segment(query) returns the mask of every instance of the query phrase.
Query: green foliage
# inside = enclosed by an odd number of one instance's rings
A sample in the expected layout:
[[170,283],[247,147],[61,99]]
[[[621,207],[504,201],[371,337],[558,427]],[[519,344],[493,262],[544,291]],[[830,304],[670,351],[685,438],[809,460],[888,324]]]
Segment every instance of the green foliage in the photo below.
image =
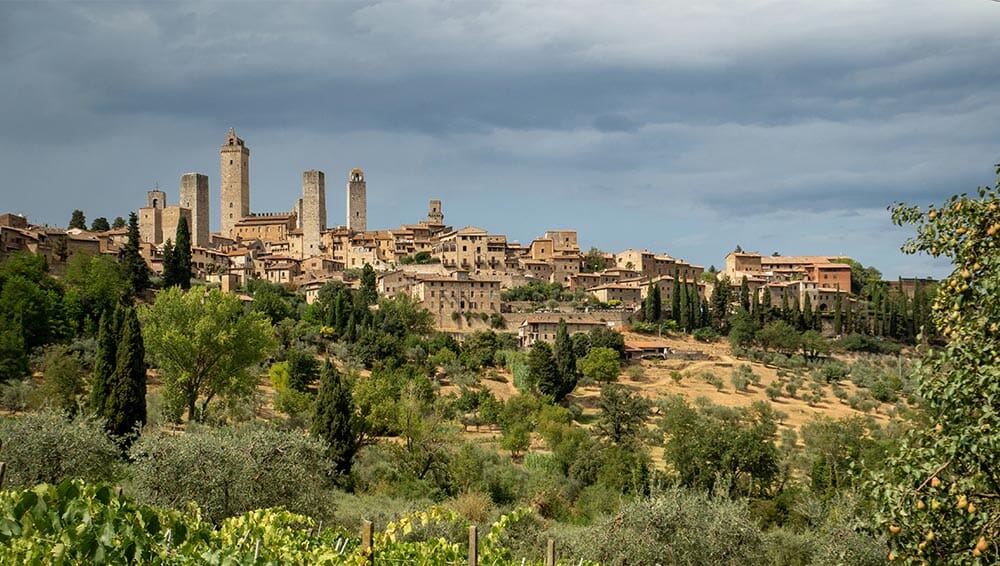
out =
[[672,488],[651,498],[638,500],[625,504],[619,513],[602,521],[598,527],[595,544],[597,559],[602,563],[614,565],[635,564],[709,564],[727,565],[760,564],[765,562],[762,534],[743,503],[719,499],[711,499],[705,495]]
[[289,350],[286,355],[287,370],[289,375],[288,383],[288,387],[297,391],[303,392],[307,390],[311,384],[319,378],[320,372],[320,363],[312,354],[298,350]]
[[794,327],[783,320],[775,320],[765,326],[760,332],[758,338],[765,350],[772,349],[781,352],[792,353],[800,347],[801,343],[801,338],[799,333]]
[[621,364],[619,354],[613,349],[602,347],[596,347],[589,350],[586,355],[577,361],[578,368],[582,374],[588,378],[598,382],[610,382],[616,380],[621,371]]
[[83,211],[78,209],[74,209],[71,215],[71,218],[68,225],[68,229],[74,229],[87,230],[85,215]]
[[646,420],[650,414],[651,406],[648,400],[636,393],[632,393],[624,386],[617,384],[608,384],[601,387],[601,394],[597,404],[600,412],[598,421],[595,428],[598,435],[606,438],[614,444],[640,441],[645,429]]
[[97,217],[92,221],[90,231],[95,232],[102,232],[107,231],[111,229],[111,225],[106,217]]
[[75,414],[80,404],[82,395],[84,391],[84,369],[78,354],[69,350],[67,346],[60,344],[54,344],[45,348],[43,356],[42,366],[44,379],[39,391],[43,404],[70,415]]
[[82,478],[88,481],[111,481],[118,476],[119,464],[119,450],[107,437],[100,421],[80,416],[68,421],[63,414],[46,410],[26,414],[21,417],[0,419],[0,440],[2,444],[0,455],[7,465],[4,487],[29,487],[39,483],[58,483],[68,478]]
[[1000,524],[995,520],[1000,512],[1000,470],[996,465],[1000,451],[1000,418],[995,399],[1000,398],[1000,334],[997,330],[1000,319],[1000,258],[996,245],[1000,222],[1000,180],[995,188],[980,188],[976,196],[956,195],[926,212],[917,206],[897,205],[892,218],[899,225],[914,225],[918,235],[903,246],[905,252],[949,257],[956,269],[941,283],[933,307],[934,323],[950,342],[939,351],[930,351],[917,367],[918,394],[927,424],[914,427],[898,442],[899,450],[869,489],[878,503],[876,524],[890,533],[893,552],[907,564],[925,560],[938,563],[963,564],[994,563],[998,557],[995,542],[1000,536]]
[[64,302],[65,316],[74,322],[75,327],[82,332],[91,333],[97,330],[96,324],[103,313],[114,309],[115,305],[123,300],[128,285],[122,265],[110,256],[104,254],[92,255],[84,253],[76,253],[69,259],[62,280],[66,287]]
[[146,369],[144,344],[135,307],[124,307],[120,316],[121,328],[119,342],[116,349],[116,368],[107,384],[108,395],[103,404],[101,416],[104,418],[107,431],[114,437],[124,439],[126,446],[137,433],[137,429],[141,429],[147,421],[146,394]]
[[558,388],[559,375],[552,349],[548,343],[538,339],[532,345],[529,353],[527,362],[529,382],[545,394],[553,395]]
[[699,409],[690,407],[681,397],[668,397],[660,402],[660,427],[666,436],[664,458],[673,467],[681,485],[731,494],[752,494],[765,492],[779,475],[779,456],[772,439],[777,428],[773,414],[760,410],[755,404],[748,409],[734,409],[735,413],[721,414],[720,410],[710,405]]
[[[274,347],[273,330],[261,314],[253,312],[246,313],[238,297],[215,289],[207,291],[197,288],[185,292],[175,287],[160,292],[153,304],[142,308],[140,316],[144,323],[143,336],[146,347],[163,378],[165,397],[173,406],[187,408],[189,420],[201,420],[209,402],[216,396],[232,399],[253,395],[257,380],[252,370]],[[200,410],[195,404],[202,398]]]
[[556,301],[567,301],[573,298],[572,293],[564,289],[562,285],[558,283],[546,283],[539,281],[532,281],[524,285],[516,287],[501,292],[501,300],[505,302],[524,301],[528,301],[539,303],[553,300]]
[[326,473],[329,469],[321,442],[293,431],[287,432],[260,425],[245,425],[240,427],[189,431],[182,435],[172,435],[155,432],[145,434],[133,445],[130,456],[133,461],[131,468],[132,486],[138,500],[144,503],[172,507],[182,507],[189,501],[195,501],[207,518],[217,523],[226,518],[264,507],[283,506],[291,510],[320,518],[331,511],[326,500],[327,484]]
[[328,360],[323,368],[320,386],[315,405],[315,411],[312,421],[312,435],[326,443],[328,457],[336,471],[342,475],[350,472],[354,456],[360,446],[363,423],[357,413],[353,399],[350,385],[344,377]]
[[[65,336],[68,330],[65,326],[62,307],[63,295],[62,286],[49,274],[45,256],[24,252],[16,252],[5,258],[0,264],[0,320],[4,321],[3,334],[0,338],[0,352],[4,352],[0,364],[10,367],[11,377],[24,377],[17,374],[27,362],[24,353]],[[18,344],[24,344],[21,352],[17,352]]]
[[126,276],[132,294],[140,294],[150,286],[148,267],[140,252],[140,241],[138,225],[138,218],[135,212],[130,212],[127,233],[127,243],[123,246],[121,260]]

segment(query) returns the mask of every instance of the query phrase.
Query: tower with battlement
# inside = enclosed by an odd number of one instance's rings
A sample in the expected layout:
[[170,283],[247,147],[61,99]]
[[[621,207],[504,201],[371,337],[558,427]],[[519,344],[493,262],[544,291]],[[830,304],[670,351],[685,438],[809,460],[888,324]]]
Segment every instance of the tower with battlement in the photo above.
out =
[[346,211],[346,224],[349,230],[353,232],[362,232],[366,231],[367,220],[366,197],[366,185],[363,173],[359,168],[355,168],[350,173],[346,191],[347,202]]
[[250,214],[249,193],[249,150],[242,139],[236,135],[234,129],[230,128],[225,141],[220,150],[221,231],[223,236],[229,237],[235,224]]
[[138,220],[140,237],[140,241],[158,244],[163,241],[162,220],[163,210],[167,207],[166,196],[165,192],[157,188],[147,192],[147,206],[139,209]]
[[442,209],[442,204],[440,200],[430,200],[429,209],[427,216],[427,223],[432,224],[443,224],[444,220],[444,217]]
[[310,170],[303,173],[303,193],[299,210],[299,224],[303,233],[303,242],[302,251],[304,258],[320,254],[321,233],[326,229],[325,177],[323,171]]
[[180,199],[180,206],[190,210],[192,226],[191,224],[192,245],[199,247],[207,247],[209,243],[209,195],[208,176],[197,173],[188,173],[181,176]]

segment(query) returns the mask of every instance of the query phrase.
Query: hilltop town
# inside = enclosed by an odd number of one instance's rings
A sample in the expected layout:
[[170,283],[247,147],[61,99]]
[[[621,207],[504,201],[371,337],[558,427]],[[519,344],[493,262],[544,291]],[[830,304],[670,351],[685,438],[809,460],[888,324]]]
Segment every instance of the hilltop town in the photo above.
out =
[[[723,257],[724,269],[716,272],[666,254],[630,248],[616,253],[580,249],[576,229],[549,229],[526,245],[474,226],[455,228],[445,223],[443,201],[431,199],[425,219],[393,229],[369,229],[365,173],[356,167],[347,174],[344,224],[331,227],[327,220],[326,174],[314,169],[302,173],[302,193],[285,212],[253,212],[251,208],[250,147],[230,128],[220,148],[220,203],[216,212],[210,203],[208,175],[190,172],[181,176],[177,203],[161,188],[148,191],[138,213],[141,255],[154,274],[163,273],[164,247],[175,236],[181,217],[190,228],[192,274],[198,279],[232,292],[259,278],[301,292],[310,304],[324,285],[337,280],[357,287],[360,271],[368,266],[377,273],[377,289],[384,297],[405,293],[430,312],[438,329],[459,334],[488,328],[517,330],[522,347],[537,339],[552,340],[558,318],[564,318],[579,331],[594,326],[621,326],[629,323],[655,286],[664,305],[669,305],[681,284],[703,302],[710,301],[716,282],[725,275],[734,286],[743,283],[756,299],[773,305],[790,304],[822,313],[857,308],[852,289],[850,258],[835,256],[769,256],[737,250]],[[30,225],[28,218],[6,213],[0,217],[0,256],[21,249],[44,255],[56,273],[76,253],[119,255],[126,240],[126,227],[95,231]],[[571,304],[542,306],[506,292],[532,283],[558,284],[578,299]],[[212,215],[219,217],[220,232],[209,232]]]

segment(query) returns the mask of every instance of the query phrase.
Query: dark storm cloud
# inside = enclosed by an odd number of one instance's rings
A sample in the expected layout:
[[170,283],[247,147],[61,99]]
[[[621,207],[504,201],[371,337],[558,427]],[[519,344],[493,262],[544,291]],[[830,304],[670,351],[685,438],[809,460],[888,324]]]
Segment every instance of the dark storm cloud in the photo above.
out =
[[[673,217],[675,229],[696,231],[734,215],[752,215],[740,228],[747,237],[768,238],[754,229],[752,220],[780,210],[782,219],[801,213],[838,231],[851,222],[861,234],[892,201],[933,202],[988,181],[988,164],[999,159],[1000,37],[995,32],[1000,10],[994,3],[913,1],[901,11],[895,2],[815,3],[639,2],[628,6],[582,1],[569,3],[426,2],[248,3],[0,3],[0,73],[9,78],[0,92],[0,167],[15,186],[45,183],[45,188],[16,195],[2,187],[7,205],[44,219],[48,203],[30,195],[52,197],[69,186],[120,200],[137,186],[199,167],[214,175],[213,149],[229,125],[252,134],[254,187],[293,187],[299,170],[336,159],[331,168],[361,162],[383,183],[375,194],[385,203],[418,201],[430,191],[451,198],[453,217],[529,238],[553,224],[578,227],[582,239],[601,245],[676,246],[704,264],[725,253],[717,237],[673,234],[639,225]],[[545,205],[512,219],[511,203],[540,198]],[[257,191],[254,202],[281,208],[290,197]],[[635,222],[602,222],[601,210],[638,215]],[[769,217],[770,233],[788,233],[799,225]],[[415,218],[394,211],[376,219],[390,225]],[[114,188],[99,173],[112,167],[122,188]],[[696,209],[701,223],[684,224]]]

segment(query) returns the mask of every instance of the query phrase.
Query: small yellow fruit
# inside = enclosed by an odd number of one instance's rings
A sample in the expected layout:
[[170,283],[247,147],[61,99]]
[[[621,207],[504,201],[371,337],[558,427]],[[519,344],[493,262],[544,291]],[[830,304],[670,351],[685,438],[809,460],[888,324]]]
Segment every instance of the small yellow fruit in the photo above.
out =
[[926,541],[930,542],[934,540],[935,536],[933,531],[929,531],[926,536]]
[[962,203],[960,202],[954,206],[954,210],[955,212],[959,212],[961,209]]
[[974,548],[974,549],[972,552],[973,556],[977,557],[981,556],[982,552],[978,548]]
[[942,432],[943,428],[943,427],[941,423],[939,423],[935,425],[935,431],[938,432]]
[[928,218],[932,220],[936,218],[937,215],[936,211],[932,210],[928,213]]
[[997,206],[995,203],[991,203],[988,208],[992,212],[997,210]]
[[962,273],[961,271],[961,275],[964,279],[968,279],[971,278],[972,272],[968,269],[963,269]]
[[901,528],[899,526],[893,525],[889,525],[889,530],[892,534],[896,534],[900,532]]
[[935,488],[939,487],[941,482],[940,483],[940,479],[936,476],[934,476],[931,480],[930,485]]
[[967,507],[968,505],[967,497],[965,495],[961,495],[958,499],[956,507],[959,509],[963,509]]
[[975,513],[976,509],[975,505],[972,503],[971,502],[968,506],[967,510],[969,514],[971,514]]
[[919,510],[923,510],[925,507],[925,503],[921,500],[919,500],[916,505],[916,508]]
[[931,509],[934,510],[938,510],[941,506],[941,504],[939,500],[935,499],[931,501]]
[[888,560],[891,561],[895,561],[896,557],[895,553],[894,552],[890,552],[888,556]]
[[981,537],[977,543],[975,547],[976,550],[982,551],[986,550],[988,546],[985,537]]

